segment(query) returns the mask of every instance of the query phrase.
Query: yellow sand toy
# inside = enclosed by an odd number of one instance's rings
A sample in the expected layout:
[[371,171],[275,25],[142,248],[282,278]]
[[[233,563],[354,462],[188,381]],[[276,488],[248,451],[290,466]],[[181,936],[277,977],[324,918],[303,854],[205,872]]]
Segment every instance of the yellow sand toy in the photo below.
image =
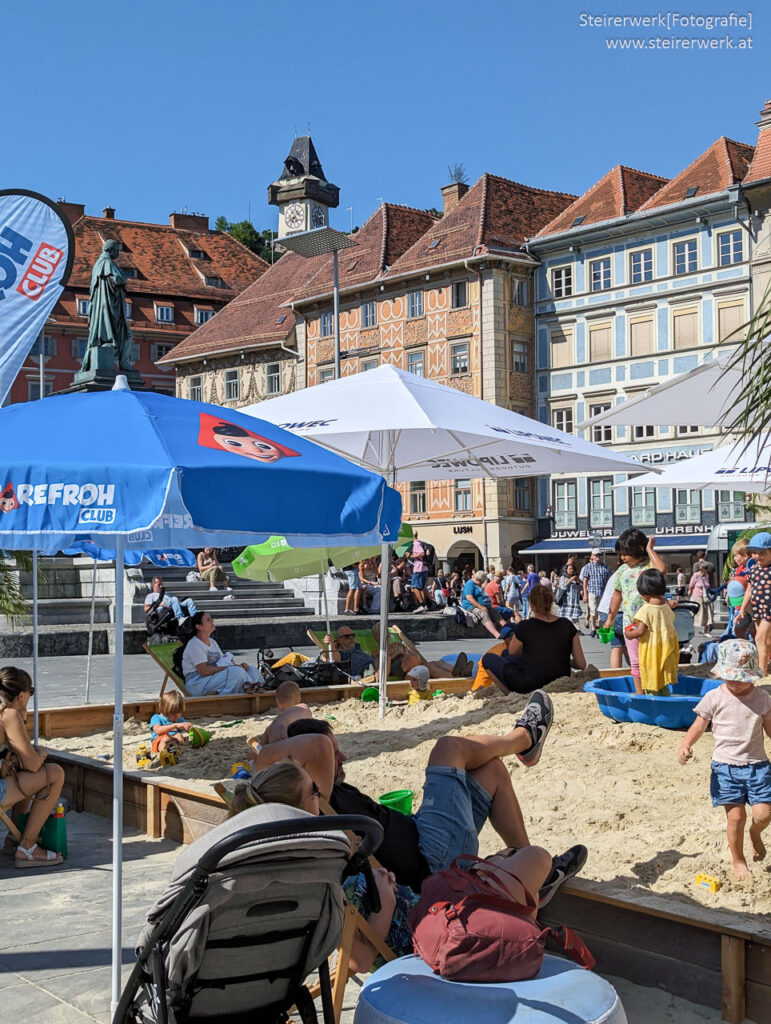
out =
[[177,756],[175,751],[171,749],[163,749],[159,753],[160,762],[161,766],[176,766],[177,762]]
[[141,770],[150,767],[150,755],[147,744],[143,743],[139,745],[136,757],[137,767]]
[[703,873],[696,874],[695,882],[697,886],[709,890],[710,892],[715,893],[722,887],[722,883],[716,878]]

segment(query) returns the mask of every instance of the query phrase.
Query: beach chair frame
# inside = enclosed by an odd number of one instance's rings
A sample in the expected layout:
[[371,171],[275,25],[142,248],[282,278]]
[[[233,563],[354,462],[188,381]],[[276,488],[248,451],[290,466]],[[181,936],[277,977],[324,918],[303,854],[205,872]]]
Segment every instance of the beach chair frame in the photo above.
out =
[[189,695],[186,689],[184,679],[181,677],[157,655],[157,648],[161,646],[175,651],[181,644],[176,644],[152,645],[144,644],[143,649],[164,672],[164,676],[159,695],[159,700],[163,695],[170,679],[184,696],[188,697]]
[[8,831],[11,836],[15,839],[17,843],[21,841],[22,836],[21,833],[12,819],[5,809],[0,807],[0,821]]

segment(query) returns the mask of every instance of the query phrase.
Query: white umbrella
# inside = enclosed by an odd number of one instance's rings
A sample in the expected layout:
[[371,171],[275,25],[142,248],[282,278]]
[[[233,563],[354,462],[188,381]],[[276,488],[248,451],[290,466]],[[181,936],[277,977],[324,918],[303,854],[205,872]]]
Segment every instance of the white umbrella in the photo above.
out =
[[729,368],[736,355],[732,351],[708,361],[694,369],[678,375],[579,424],[576,429],[586,430],[596,425],[614,425],[715,426],[724,424],[729,427],[744,410],[742,398],[742,374],[740,366]]
[[616,487],[638,487],[685,488],[697,490],[712,488],[746,491],[752,493],[767,493],[771,491],[771,434],[765,434],[752,440],[732,438],[719,447],[694,457],[673,463],[660,473],[647,473],[628,480]]
[[[240,411],[283,426],[383,476],[391,486],[402,481],[484,477],[498,479],[566,472],[639,472],[639,464],[606,447],[602,447],[444,385],[385,364],[373,370],[348,376],[248,407]],[[379,661],[380,713],[384,715],[390,545],[382,544],[381,567],[381,645]]]

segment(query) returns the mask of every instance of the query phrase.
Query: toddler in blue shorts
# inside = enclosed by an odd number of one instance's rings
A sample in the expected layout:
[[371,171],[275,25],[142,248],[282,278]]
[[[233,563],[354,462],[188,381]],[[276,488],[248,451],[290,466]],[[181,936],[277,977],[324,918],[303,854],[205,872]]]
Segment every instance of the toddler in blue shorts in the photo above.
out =
[[749,833],[753,861],[762,861],[767,854],[761,835],[771,821],[771,768],[764,744],[764,733],[771,738],[771,696],[764,690],[756,688],[754,682],[763,674],[759,671],[756,646],[747,640],[735,639],[720,643],[717,662],[711,673],[725,682],[707,693],[695,707],[696,719],[684,738],[677,758],[683,766],[692,756],[692,746],[704,733],[711,721],[714,743],[711,771],[710,790],[713,806],[725,806],[728,842],[736,879],[750,878],[751,873],[744,856],[745,806],[750,805],[752,820]]

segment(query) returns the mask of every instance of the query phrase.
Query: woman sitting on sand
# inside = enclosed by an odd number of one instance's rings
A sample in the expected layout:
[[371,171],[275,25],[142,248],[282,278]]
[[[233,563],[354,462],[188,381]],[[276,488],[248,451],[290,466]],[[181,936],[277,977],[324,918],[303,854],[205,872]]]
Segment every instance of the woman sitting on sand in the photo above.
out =
[[[0,808],[6,809],[32,801],[27,821],[20,841],[17,847],[10,836],[6,839],[5,852],[14,851],[16,868],[56,866],[62,862],[62,855],[43,848],[36,841],[38,834],[58,801],[64,781],[64,772],[60,765],[46,763],[48,752],[42,748],[35,749],[30,742],[25,723],[27,716],[27,704],[34,691],[30,676],[23,670],[13,667],[6,667],[0,670],[0,764],[6,773],[0,779]],[[14,760],[16,765],[15,769],[10,766]]]
[[[407,923],[407,915],[420,897],[409,887],[396,884],[394,874],[379,866],[373,872],[381,904],[381,910],[373,914],[364,875],[353,876],[342,882],[345,898],[357,908],[373,930],[397,956],[409,955],[413,952],[411,936]],[[231,818],[253,807],[270,803],[280,803],[319,815],[320,793],[318,787],[303,768],[291,761],[280,761],[255,774],[249,782],[237,784],[229,813]],[[511,885],[513,892],[523,903],[528,893],[532,904],[538,903],[538,895],[553,867],[552,857],[541,847],[528,846],[515,852],[505,850],[489,859],[512,876]],[[384,962],[370,943],[357,931],[353,941],[350,965],[354,972],[367,972]],[[530,916],[535,920],[535,908]]]
[[549,588],[539,584],[533,587],[529,595],[531,617],[514,625],[508,649],[503,655],[488,653],[482,656],[482,664],[497,688],[504,693],[529,693],[547,685],[558,678],[570,675],[571,668],[584,669],[586,664],[579,635],[571,619],[552,614],[554,596]]
[[[181,670],[190,696],[203,696],[210,693],[229,694],[238,694],[252,690],[265,683],[259,670],[245,662],[236,664],[231,653],[226,655],[212,637],[215,627],[212,617],[208,612],[197,612],[191,619],[193,634],[181,653]],[[180,664],[178,656],[175,663]]]

